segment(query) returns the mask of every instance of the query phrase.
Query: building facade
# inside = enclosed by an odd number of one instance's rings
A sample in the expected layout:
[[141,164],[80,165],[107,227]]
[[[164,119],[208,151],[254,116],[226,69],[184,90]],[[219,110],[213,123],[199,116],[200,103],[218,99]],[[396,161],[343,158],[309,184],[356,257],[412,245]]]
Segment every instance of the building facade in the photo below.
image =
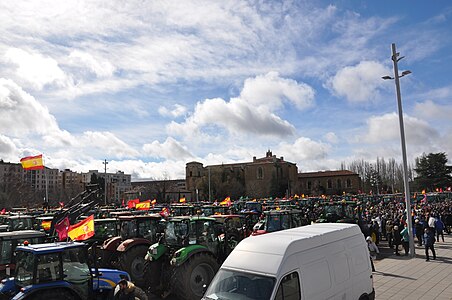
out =
[[126,174],[122,171],[118,171],[115,173],[110,173],[100,172],[97,170],[89,170],[88,172],[80,174],[85,185],[90,183],[94,175],[96,177],[106,181],[106,193],[107,195],[106,200],[107,204],[115,203],[116,204],[120,204],[124,198],[124,193],[132,189],[131,178],[131,174]]
[[132,190],[126,193],[126,200],[140,199],[140,201],[151,200],[155,200],[159,203],[171,203],[178,202],[181,198],[185,198],[187,202],[197,201],[196,200],[186,188],[186,182],[183,178],[178,180],[162,180],[142,181],[132,182]]
[[297,189],[299,193],[311,196],[330,195],[341,195],[345,193],[356,194],[361,190],[361,180],[358,174],[347,170],[339,170],[335,171],[325,171],[301,173],[298,174],[298,184]]
[[224,198],[228,196],[234,199],[244,195],[254,198],[270,197],[280,197],[293,194],[297,179],[297,168],[296,164],[285,161],[283,157],[277,157],[269,150],[264,158],[258,158],[254,157],[252,162],[203,166],[203,164],[198,162],[190,162],[186,164],[186,185],[187,189],[191,194],[191,199],[209,200],[211,201]]

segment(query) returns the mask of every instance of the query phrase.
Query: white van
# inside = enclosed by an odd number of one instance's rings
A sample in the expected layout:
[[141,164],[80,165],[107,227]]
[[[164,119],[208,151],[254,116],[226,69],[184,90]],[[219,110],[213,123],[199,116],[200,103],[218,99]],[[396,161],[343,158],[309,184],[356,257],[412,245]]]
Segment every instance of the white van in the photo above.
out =
[[210,284],[203,299],[208,300],[226,299],[251,300],[279,299],[294,300],[301,299],[305,300],[312,299],[370,300],[375,298],[369,254],[365,239],[359,227],[353,224],[320,223],[247,238],[241,241],[227,258]]

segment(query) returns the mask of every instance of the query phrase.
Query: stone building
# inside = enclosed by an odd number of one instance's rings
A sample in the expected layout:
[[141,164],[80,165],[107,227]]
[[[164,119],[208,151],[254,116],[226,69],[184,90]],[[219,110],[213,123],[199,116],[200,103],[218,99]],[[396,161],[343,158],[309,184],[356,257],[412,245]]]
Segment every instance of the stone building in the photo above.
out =
[[296,189],[299,191],[298,194],[303,194],[311,196],[328,195],[341,195],[344,193],[356,194],[361,188],[361,180],[358,174],[347,170],[339,170],[335,171],[325,171],[301,173],[298,174],[298,184]]
[[296,164],[285,161],[283,157],[278,158],[269,150],[264,158],[258,158],[254,157],[252,162],[203,166],[203,164],[198,162],[190,162],[186,164],[186,188],[191,194],[191,199],[210,200],[218,200],[227,196],[236,199],[244,195],[254,198],[269,197],[269,196],[280,197],[293,194],[293,189],[297,180],[297,168]]

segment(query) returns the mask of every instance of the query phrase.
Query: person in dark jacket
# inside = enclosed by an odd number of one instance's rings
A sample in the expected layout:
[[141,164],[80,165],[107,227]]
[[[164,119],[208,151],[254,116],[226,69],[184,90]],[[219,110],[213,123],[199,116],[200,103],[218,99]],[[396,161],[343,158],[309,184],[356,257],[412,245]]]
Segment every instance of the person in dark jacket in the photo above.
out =
[[135,299],[143,300],[147,300],[149,299],[145,292],[139,287],[134,285],[133,283],[125,279],[121,279],[116,286],[114,292],[114,299],[137,300]]
[[415,230],[418,243],[419,246],[422,246],[423,244],[424,227],[422,221],[421,223],[420,219],[416,219],[415,222]]
[[401,242],[402,238],[399,229],[399,228],[396,224],[393,228],[393,243],[395,251],[395,255],[400,256],[399,251],[399,245],[401,245],[402,241]]
[[429,261],[429,248],[432,252],[433,258],[434,261],[436,258],[436,253],[434,248],[435,238],[435,234],[434,229],[430,228],[425,228],[424,237],[425,253],[426,257],[426,261]]

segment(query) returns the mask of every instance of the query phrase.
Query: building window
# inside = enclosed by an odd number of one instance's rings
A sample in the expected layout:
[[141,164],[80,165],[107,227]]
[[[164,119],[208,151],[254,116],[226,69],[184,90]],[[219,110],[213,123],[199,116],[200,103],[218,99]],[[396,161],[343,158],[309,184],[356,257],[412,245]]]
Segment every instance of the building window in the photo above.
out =
[[202,172],[198,171],[198,177],[201,177],[201,173]]
[[262,167],[258,167],[257,172],[257,179],[263,179],[263,169]]
[[342,186],[342,184],[340,179],[338,179],[337,182],[337,188],[341,188]]
[[192,177],[192,171],[189,172],[189,177]]
[[310,190],[312,185],[311,181],[308,181],[307,184],[307,189]]
[[346,184],[347,184],[347,188],[351,188],[352,186],[351,179],[347,179]]
[[332,189],[332,180],[330,179],[328,179],[327,183],[327,187],[328,189]]

